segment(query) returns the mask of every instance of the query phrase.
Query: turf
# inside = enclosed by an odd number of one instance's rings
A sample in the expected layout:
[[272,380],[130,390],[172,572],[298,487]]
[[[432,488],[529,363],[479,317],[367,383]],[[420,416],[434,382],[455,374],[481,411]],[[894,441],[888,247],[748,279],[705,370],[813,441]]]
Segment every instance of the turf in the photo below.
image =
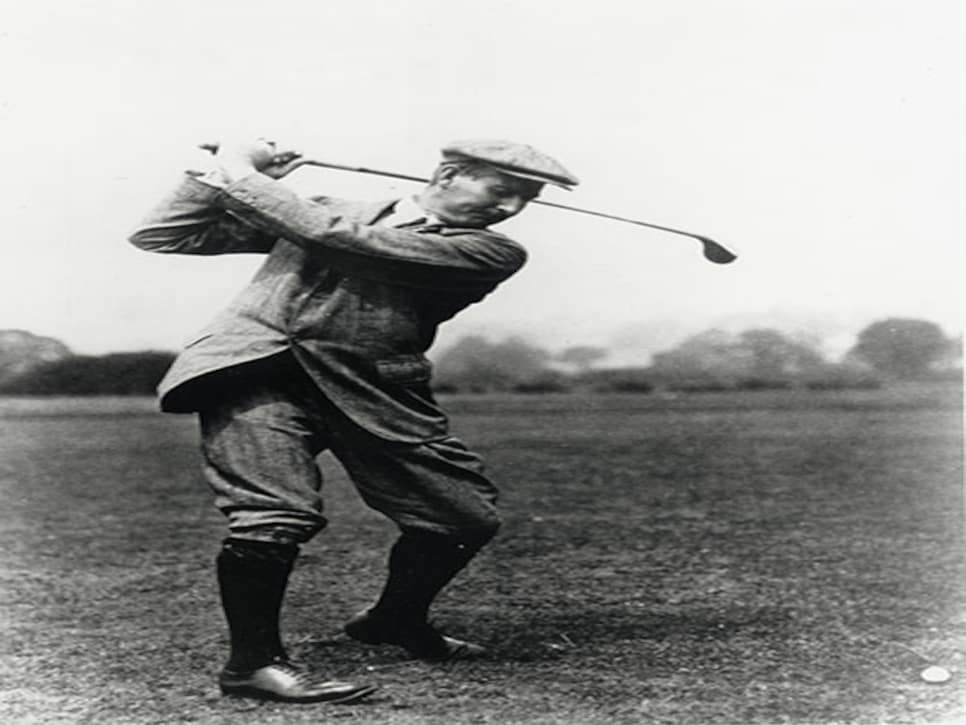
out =
[[[333,722],[410,724],[617,723],[927,723],[966,718],[962,705],[966,675],[961,397],[948,387],[909,386],[878,391],[721,393],[679,396],[493,396],[444,399],[456,431],[485,455],[504,492],[505,525],[498,538],[440,600],[434,614],[444,630],[489,644],[493,653],[484,661],[437,667],[409,661],[392,648],[366,647],[341,637],[338,625],[377,593],[393,528],[361,505],[336,464],[324,458],[330,528],[303,550],[284,611],[286,637],[295,655],[338,676],[370,680],[383,687],[367,704],[286,706],[220,697],[213,682],[227,645],[210,566],[224,526],[199,478],[196,427],[191,417],[156,415],[152,401],[137,399],[0,400],[0,723],[298,723]],[[931,662],[954,671],[946,685],[925,684],[918,673]]]

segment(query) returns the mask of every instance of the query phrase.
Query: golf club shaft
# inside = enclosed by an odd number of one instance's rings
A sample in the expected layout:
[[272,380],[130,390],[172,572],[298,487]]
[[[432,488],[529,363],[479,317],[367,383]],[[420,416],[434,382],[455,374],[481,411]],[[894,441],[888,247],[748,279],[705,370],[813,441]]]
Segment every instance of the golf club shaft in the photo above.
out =
[[709,241],[708,237],[657,224],[596,211],[542,200],[534,200],[532,203],[546,206],[585,214],[631,224],[660,230],[671,233],[687,236],[703,242]]
[[[584,214],[663,231],[696,239],[703,245],[703,253],[708,260],[718,264],[726,264],[735,260],[738,256],[710,238],[678,229],[643,221],[591,210],[537,199],[530,203]],[[429,179],[389,171],[344,165],[310,158],[300,158],[300,164],[351,172],[374,175],[428,184]],[[214,153],[218,150],[218,144],[203,144],[199,147]]]

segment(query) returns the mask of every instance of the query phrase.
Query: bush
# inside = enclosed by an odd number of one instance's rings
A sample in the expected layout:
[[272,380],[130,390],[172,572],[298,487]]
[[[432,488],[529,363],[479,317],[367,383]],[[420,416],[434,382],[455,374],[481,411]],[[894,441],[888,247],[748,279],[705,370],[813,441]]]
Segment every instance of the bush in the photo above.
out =
[[882,381],[874,379],[858,379],[854,380],[836,379],[828,379],[824,380],[814,380],[807,382],[805,387],[810,390],[835,390],[858,389],[878,389],[882,387]]
[[0,387],[0,393],[19,395],[153,395],[156,386],[175,357],[173,353],[152,351],[127,353],[116,353],[103,356],[73,356],[38,366],[5,382]]
[[708,380],[704,382],[692,381],[680,383],[676,383],[668,386],[668,390],[675,392],[702,393],[709,392],[722,392],[736,389],[734,385],[730,385],[726,383]]
[[772,390],[787,389],[792,387],[792,381],[784,379],[754,378],[746,378],[738,381],[735,387],[740,390]]
[[582,374],[576,379],[580,387],[587,388],[595,392],[614,392],[644,394],[652,392],[656,386],[649,369],[632,367],[630,368],[617,368],[589,371]]
[[567,377],[557,371],[546,370],[539,374],[516,383],[513,387],[513,391],[523,393],[555,393],[568,392],[573,388]]
[[446,382],[438,383],[434,382],[432,387],[433,392],[439,394],[453,394],[461,392],[459,387],[455,384],[451,382]]
[[882,387],[882,381],[876,374],[867,368],[852,364],[829,364],[805,379],[804,384],[807,389],[814,390],[878,389]]

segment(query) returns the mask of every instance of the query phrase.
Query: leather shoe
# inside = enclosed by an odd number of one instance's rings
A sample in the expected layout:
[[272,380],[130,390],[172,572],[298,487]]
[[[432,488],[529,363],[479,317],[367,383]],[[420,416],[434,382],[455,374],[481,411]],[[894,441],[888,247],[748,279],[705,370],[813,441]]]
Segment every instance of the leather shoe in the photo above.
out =
[[345,704],[358,701],[379,689],[372,685],[362,685],[337,681],[325,681],[302,665],[280,658],[264,666],[250,671],[240,672],[224,669],[219,677],[219,684],[223,694],[286,702],[303,703],[324,702]]
[[387,618],[382,618],[371,610],[364,610],[350,619],[344,626],[345,633],[353,639],[368,644],[391,644],[402,646],[409,654],[418,659],[430,662],[446,662],[479,658],[486,654],[486,649],[479,645],[443,635],[427,622],[406,626],[397,626]]

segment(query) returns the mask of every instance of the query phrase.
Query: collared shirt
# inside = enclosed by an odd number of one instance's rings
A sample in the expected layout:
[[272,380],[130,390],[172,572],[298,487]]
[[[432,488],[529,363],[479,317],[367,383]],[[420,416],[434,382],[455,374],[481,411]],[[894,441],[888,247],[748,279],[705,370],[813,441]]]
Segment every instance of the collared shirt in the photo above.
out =
[[389,213],[379,219],[376,223],[383,226],[399,227],[409,225],[446,226],[439,218],[425,210],[416,202],[415,197],[406,197],[398,201]]

